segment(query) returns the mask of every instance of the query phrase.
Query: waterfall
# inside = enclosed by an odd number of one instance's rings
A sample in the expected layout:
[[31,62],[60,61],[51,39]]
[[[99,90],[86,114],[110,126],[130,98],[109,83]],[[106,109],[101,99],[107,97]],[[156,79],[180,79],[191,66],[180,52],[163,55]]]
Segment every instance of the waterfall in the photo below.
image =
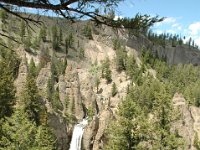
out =
[[88,120],[86,119],[82,119],[84,120],[79,123],[80,124],[75,125],[73,132],[72,139],[70,145],[70,149],[68,150],[81,150],[81,146],[82,136],[84,131],[84,127],[88,124]]

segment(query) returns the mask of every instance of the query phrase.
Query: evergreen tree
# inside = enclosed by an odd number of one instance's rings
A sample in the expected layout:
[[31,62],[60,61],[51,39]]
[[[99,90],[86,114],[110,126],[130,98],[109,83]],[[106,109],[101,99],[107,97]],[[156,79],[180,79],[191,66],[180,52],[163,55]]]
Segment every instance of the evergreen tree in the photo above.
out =
[[50,100],[51,101],[54,90],[54,81],[52,76],[51,78],[49,78],[47,86],[47,96],[48,100]]
[[26,38],[25,36],[23,40],[24,44],[24,47],[27,52],[31,52],[31,49],[30,48],[32,44],[31,42],[31,38],[30,33],[28,33]]
[[134,77],[138,69],[138,67],[136,63],[136,61],[133,55],[129,55],[131,56],[127,57],[126,67],[126,71],[127,75],[131,76],[129,77]]
[[57,59],[55,55],[55,53],[53,53],[51,59],[51,71],[53,78],[54,81],[57,81],[58,79],[59,73],[57,67]]
[[47,97],[50,102],[51,102],[52,106],[52,108],[55,110],[53,111],[60,112],[58,111],[63,109],[63,106],[60,100],[59,93],[59,89],[54,89],[54,83],[55,81],[53,77],[52,77],[48,80],[47,91]]
[[26,29],[25,31],[26,26],[24,21],[21,21],[20,28],[20,34],[21,40],[23,43],[24,40],[24,36],[25,38]]
[[117,93],[118,92],[117,89],[115,82],[112,84],[112,96],[114,97]]
[[74,38],[72,33],[70,33],[65,39],[65,46],[66,56],[68,53],[69,48],[71,48],[72,47],[74,42]]
[[9,150],[19,149],[23,150],[32,148],[34,141],[34,135],[35,135],[37,131],[35,123],[29,120],[27,114],[19,110],[18,110],[11,116],[13,117],[7,118],[7,119],[2,125],[3,134],[0,140],[0,144],[3,149],[11,149]]
[[63,40],[63,36],[62,32],[63,32],[61,28],[59,28],[59,43],[61,44]]
[[114,39],[113,42],[113,49],[116,50],[120,49],[121,47],[121,43],[119,39]]
[[105,58],[107,59],[103,62],[102,67],[102,78],[105,78],[107,80],[107,84],[108,83],[112,81],[112,73],[110,69],[110,62],[108,58]]
[[6,28],[6,27],[8,16],[7,12],[5,10],[1,9],[0,12],[0,18],[2,23],[1,26],[3,32]]
[[37,49],[39,46],[39,42],[40,40],[37,36],[33,39],[32,48]]
[[54,26],[52,28],[52,46],[54,50],[58,50],[59,46],[59,40],[57,28],[58,27]]
[[5,63],[7,62],[0,59],[0,91],[0,119],[6,116],[10,116],[12,112],[14,104],[15,104],[15,93],[14,80],[12,72],[10,69],[9,64]]
[[155,128],[154,130],[156,134],[157,138],[154,142],[153,147],[156,149],[178,149],[183,143],[181,142],[183,142],[180,136],[176,133],[171,132],[170,130],[172,122],[176,119],[176,115],[174,115],[173,110],[172,103],[171,101],[172,97],[170,97],[167,91],[167,87],[164,87],[166,86],[162,84],[161,83],[159,92],[155,92],[155,97],[156,101],[154,107],[154,111],[156,119],[154,127]]
[[196,149],[196,150],[200,150],[200,142],[198,136],[197,132],[196,134],[195,132],[194,140],[194,144],[193,144]]
[[41,41],[45,42],[46,40],[47,34],[46,30],[46,26],[45,28],[44,24],[40,30],[39,35],[39,41],[43,40]]
[[84,26],[83,33],[85,36],[86,37],[91,40],[93,39],[92,34],[92,30],[90,26],[88,25],[90,24],[88,24]]
[[126,60],[127,54],[126,56],[125,48],[119,48],[121,49],[117,49],[116,52],[116,60],[117,70],[120,72],[126,69]]
[[68,51],[70,46],[69,45],[69,39],[67,37],[65,40],[65,51],[66,55],[68,55]]
[[74,42],[74,38],[72,33],[70,33],[68,37],[69,42],[67,43],[69,43],[69,47],[72,47]]
[[15,103],[15,91],[14,80],[17,76],[19,65],[20,61],[19,60],[14,52],[8,49],[5,49],[0,47],[0,119],[6,117],[4,116],[9,116],[11,115],[13,111],[13,107]]
[[80,48],[79,51],[79,58],[81,58],[81,59],[85,57],[85,50],[82,48]]
[[49,50],[46,48],[42,47],[40,51],[39,58],[38,73],[39,71],[39,70],[45,66],[46,64],[47,66],[47,63],[51,61],[51,56],[49,54]]
[[100,80],[96,75],[95,77],[95,83],[96,89],[96,93],[98,93],[99,88]]
[[35,121],[38,126],[40,123],[40,114],[42,110],[42,103],[41,98],[38,93],[38,90],[36,84],[35,77],[30,74],[28,74],[26,81],[25,87],[23,92],[22,95],[22,104],[24,112],[28,114],[29,119]]
[[22,150],[29,150],[27,149],[34,150],[48,150],[56,148],[55,145],[55,138],[52,133],[48,126],[38,126],[37,128],[36,124],[28,119],[28,115],[21,110],[16,110],[14,114],[10,117],[8,118],[1,124],[3,133],[0,136],[0,145],[1,145],[0,149],[4,149],[15,150],[17,149]]
[[52,133],[52,132],[48,126],[47,126],[42,125],[38,127],[37,130],[37,134],[36,132],[35,138],[34,147],[39,150],[52,150],[56,148],[55,145],[55,138]]
[[137,150],[148,149],[147,145],[149,138],[151,135],[151,129],[152,129],[151,125],[144,114],[142,110],[137,104],[131,96],[128,96],[122,103],[119,107],[119,116],[118,120],[111,123],[107,131],[106,137],[108,138],[108,141],[105,147],[106,150]]
[[34,77],[38,76],[37,75],[37,69],[35,65],[35,63],[32,57],[29,65],[29,74]]
[[52,95],[52,100],[51,98],[52,102],[52,106],[53,108],[56,112],[60,112],[58,111],[63,109],[63,106],[60,100],[59,93],[59,89],[58,89],[54,91]]

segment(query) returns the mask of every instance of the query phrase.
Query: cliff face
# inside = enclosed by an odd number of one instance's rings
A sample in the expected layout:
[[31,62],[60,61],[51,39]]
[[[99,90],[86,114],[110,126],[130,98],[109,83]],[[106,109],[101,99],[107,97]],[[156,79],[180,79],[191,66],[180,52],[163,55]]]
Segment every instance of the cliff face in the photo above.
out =
[[200,63],[200,51],[197,49],[190,47],[186,45],[182,45],[182,46],[177,45],[176,47],[169,46],[163,47],[158,45],[154,45],[154,43],[148,40],[145,36],[141,35],[138,37],[132,36],[132,37],[128,39],[127,44],[130,47],[135,49],[139,52],[141,52],[142,48],[146,47],[147,49],[152,50],[152,53],[162,59],[164,58],[170,65],[177,64],[188,64],[190,63],[194,65],[199,65]]
[[[115,62],[116,52],[113,48],[112,39],[115,37],[119,36],[127,42],[127,54],[133,54],[139,67],[141,62],[138,57],[138,54],[143,46],[151,48],[153,53],[157,55],[161,58],[165,58],[169,64],[190,63],[195,64],[200,64],[200,53],[194,49],[190,49],[186,46],[168,47],[155,46],[153,43],[143,36],[129,38],[121,32],[116,33],[112,29],[107,27],[104,32],[100,34],[102,32],[103,28],[97,28],[96,30],[99,34],[93,34],[93,40],[84,39],[82,36],[79,40],[83,43],[83,47],[85,51],[85,57],[81,60],[76,58],[79,56],[73,56],[72,53],[76,53],[74,49],[67,55],[68,65],[63,74],[59,76],[54,86],[55,89],[59,89],[59,99],[62,106],[62,110],[55,110],[47,96],[47,87],[49,78],[52,76],[51,67],[51,63],[48,63],[45,67],[41,69],[36,80],[37,85],[46,107],[49,114],[48,121],[49,126],[53,128],[54,134],[56,135],[59,145],[59,149],[68,150],[73,130],[74,125],[81,121],[84,117],[89,116],[89,123],[85,129],[82,142],[82,148],[85,150],[96,150],[103,149],[105,139],[104,138],[104,132],[112,119],[117,116],[118,106],[127,93],[127,88],[132,84],[130,79],[123,70],[121,73],[116,71],[116,66]],[[187,105],[183,96],[176,94],[173,99],[174,107],[181,113],[181,119],[175,122],[172,128],[173,130],[177,129],[180,135],[184,137],[188,149],[192,149],[195,134],[196,132],[200,139],[200,117],[200,109],[196,107],[190,107]],[[23,88],[28,70],[25,59],[30,60],[30,56],[21,55],[23,58],[20,66],[18,78],[16,79],[17,94],[18,96]],[[102,62],[105,58],[109,58],[112,77],[112,82],[108,84],[105,79],[101,78],[99,74],[101,74],[97,68],[101,66]],[[95,83],[95,72],[96,70],[99,78],[100,77],[99,89],[98,92]],[[112,83],[117,84],[118,93],[114,96],[112,96]],[[150,70],[153,75],[156,79],[156,70]],[[58,53],[61,58],[63,54]],[[37,63],[39,60],[35,60]],[[97,63],[95,67],[94,63]]]
[[199,139],[200,137],[200,121],[199,123],[200,117],[200,109],[196,107],[187,105],[185,100],[182,94],[180,94],[176,93],[174,96],[172,101],[175,109],[180,113],[179,116],[180,114],[179,120],[175,121],[172,127],[173,130],[177,130],[180,135],[181,136],[182,136],[184,140],[185,148],[189,150],[190,149],[195,149],[193,145],[194,145],[194,141],[195,135],[196,133]]

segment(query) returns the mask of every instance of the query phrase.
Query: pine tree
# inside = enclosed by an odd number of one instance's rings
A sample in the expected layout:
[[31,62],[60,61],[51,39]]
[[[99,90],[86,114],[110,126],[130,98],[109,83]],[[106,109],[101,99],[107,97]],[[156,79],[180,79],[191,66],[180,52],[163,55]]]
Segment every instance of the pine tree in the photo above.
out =
[[96,93],[98,93],[99,88],[100,80],[96,75],[95,77],[95,83],[96,89]]
[[12,114],[14,103],[15,105],[15,92],[14,81],[13,74],[11,70],[9,65],[5,62],[7,61],[0,60],[0,92],[0,119],[6,116],[10,116]]
[[195,132],[194,140],[194,144],[193,144],[196,149],[199,150],[200,150],[200,142],[198,136],[197,132],[196,134]]
[[118,120],[110,124],[108,129],[106,133],[106,137],[108,138],[108,141],[105,147],[106,150],[137,150],[148,149],[147,145],[144,143],[148,143],[149,137],[151,133],[151,129],[152,129],[151,125],[144,114],[141,108],[137,104],[134,100],[132,96],[128,96],[122,103],[119,107],[119,116]]
[[28,119],[28,115],[23,111],[19,109],[17,109],[13,115],[5,120],[2,124],[1,123],[3,133],[0,136],[0,145],[1,145],[0,149],[7,149],[12,150],[16,149],[25,150],[31,149],[29,150],[51,150],[56,148],[55,145],[55,138],[52,133],[48,126],[39,126],[37,127],[35,123]]
[[63,36],[62,32],[63,32],[61,28],[59,28],[59,43],[61,44],[63,40]]
[[58,27],[54,26],[52,28],[52,46],[54,50],[58,50],[59,46],[59,41],[57,28]]
[[5,10],[1,9],[0,12],[0,16],[2,24],[1,25],[2,31],[5,31],[6,29],[6,27],[8,16],[7,12]]
[[53,78],[54,81],[57,81],[58,79],[59,73],[57,67],[57,63],[58,63],[57,59],[55,55],[55,53],[53,53],[51,59],[51,71]]
[[70,33],[65,39],[65,46],[66,56],[68,53],[68,49],[72,47],[74,42],[74,38],[72,33]]
[[68,55],[68,51],[70,46],[69,43],[69,39],[67,38],[69,37],[65,38],[65,51],[66,55]]
[[83,34],[89,39],[92,40],[93,39],[92,34],[92,30],[90,26],[89,25],[88,23],[87,26],[86,24],[83,30]]
[[25,28],[26,26],[24,21],[21,21],[20,28],[20,35],[22,43],[24,40],[25,35],[26,31]]
[[19,66],[20,62],[16,55],[16,53],[11,50],[2,48],[0,46],[0,119],[6,117],[4,116],[9,116],[11,115],[13,111],[13,107],[15,103],[15,91],[14,80],[17,76]]
[[113,49],[115,50],[119,50],[121,47],[121,43],[119,39],[114,39],[113,42]]
[[37,49],[39,47],[39,43],[40,39],[36,36],[33,40],[32,44],[32,48]]
[[55,145],[55,138],[52,133],[52,131],[48,128],[50,127],[42,125],[37,128],[37,132],[35,136],[35,138],[34,147],[39,150],[52,150],[56,148]]
[[29,65],[29,74],[34,77],[36,77],[37,73],[37,69],[35,65],[35,63],[32,57]]
[[102,67],[102,78],[105,78],[107,80],[107,84],[108,83],[112,81],[112,73],[110,69],[110,62],[108,58],[105,58],[107,59],[103,62]]
[[52,77],[48,80],[47,91],[47,97],[50,102],[51,102],[52,106],[52,108],[55,110],[53,111],[60,112],[58,111],[63,109],[63,106],[60,100],[59,93],[59,89],[54,89],[54,83],[55,81],[53,77]]
[[137,71],[138,71],[138,67],[136,63],[136,61],[133,55],[129,55],[131,56],[127,57],[126,67],[126,71],[127,75],[131,76],[129,77],[134,77],[135,76]]
[[173,108],[171,102],[171,98],[173,97],[170,97],[167,91],[167,87],[164,86],[166,85],[161,84],[160,86],[160,90],[157,92],[155,92],[155,97],[156,101],[154,107],[154,111],[156,119],[154,127],[155,128],[154,130],[156,134],[157,138],[154,142],[153,147],[156,149],[178,149],[183,143],[182,138],[176,133],[171,132],[170,129],[172,123],[176,118],[173,113]]
[[112,97],[114,97],[117,93],[118,92],[117,89],[115,82],[112,84]]
[[25,87],[21,97],[22,103],[23,108],[24,112],[28,114],[29,119],[35,121],[38,126],[40,123],[40,114],[42,110],[42,103],[41,98],[38,93],[38,90],[36,84],[35,77],[30,74],[28,74],[26,81]]
[[81,59],[85,57],[85,50],[82,48],[80,48],[79,51],[79,58],[81,58]]
[[52,102],[52,106],[53,108],[56,112],[60,112],[58,111],[63,109],[63,106],[60,100],[59,93],[59,89],[58,89],[54,91],[52,95],[52,100],[51,98]]
[[39,41],[43,40],[41,41],[45,42],[46,40],[47,34],[46,30],[46,26],[45,28],[44,24],[40,30],[39,35]]
[[72,33],[70,33],[68,37],[69,41],[69,47],[72,47],[74,42],[74,37]]
[[14,114],[9,118],[6,119],[2,125],[2,129],[3,133],[1,138],[0,139],[0,145],[5,149],[21,149],[23,150],[32,148],[34,141],[34,135],[35,135],[37,131],[35,123],[29,120],[27,114],[22,111],[18,110],[16,110]]
[[116,60],[117,70],[120,72],[126,69],[126,60],[127,54],[126,56],[125,48],[119,48],[121,49],[117,49],[116,52]]
[[25,36],[23,40],[24,44],[24,47],[27,52],[31,52],[31,49],[30,48],[32,44],[31,41],[31,36],[29,32],[26,38]]

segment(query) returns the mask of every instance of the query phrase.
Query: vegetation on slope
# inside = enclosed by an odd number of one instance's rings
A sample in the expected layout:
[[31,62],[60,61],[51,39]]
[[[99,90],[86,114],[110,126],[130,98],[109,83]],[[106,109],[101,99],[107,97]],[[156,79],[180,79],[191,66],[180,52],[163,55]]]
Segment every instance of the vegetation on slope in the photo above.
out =
[[[118,118],[109,126],[106,137],[108,141],[105,149],[119,150],[126,149],[176,149],[182,146],[183,140],[176,131],[170,131],[171,124],[178,119],[173,109],[171,99],[176,92],[183,93],[189,105],[200,106],[200,90],[199,86],[200,80],[200,72],[198,66],[186,65],[182,65],[168,66],[164,60],[160,60],[151,54],[148,50],[144,50],[141,56],[142,63],[140,68],[136,63],[136,59],[131,55],[128,57],[125,44],[119,39],[113,40],[113,46],[116,53],[115,64],[118,72],[125,71],[127,75],[131,78],[133,84],[127,88],[127,96],[119,106]],[[26,83],[22,96],[20,100],[22,107],[14,108],[16,99],[15,94],[14,81],[18,74],[18,69],[20,60],[12,50],[14,46],[9,40],[6,49],[0,46],[0,125],[0,149],[16,149],[17,146],[20,149],[56,149],[55,137],[53,135],[51,130],[48,126],[47,121],[48,114],[43,104],[35,82],[35,80],[39,72],[47,63],[51,62],[51,71],[52,75],[49,81],[47,92],[47,98],[51,101],[53,109],[58,113],[63,109],[59,96],[59,88],[54,89],[54,85],[58,80],[59,75],[64,74],[67,64],[67,57],[69,55],[69,50],[78,50],[76,56],[80,59],[84,60],[84,51],[79,42],[73,34],[73,30],[64,35],[62,28],[53,25],[50,29],[42,26],[38,33],[32,33],[26,26],[25,22],[20,20],[20,29],[15,32],[18,41],[22,42],[25,50],[33,55],[40,55],[40,61],[38,66],[36,67],[33,60],[30,61]],[[108,85],[112,80],[112,73],[109,59],[105,59],[102,65],[102,78],[106,78]],[[92,40],[92,29],[88,23],[83,28],[82,34],[88,39]],[[11,20],[6,20],[7,15],[2,14],[3,29],[11,28]],[[157,71],[156,79],[147,73],[149,68]],[[112,91],[113,98],[117,92],[117,85],[113,82]],[[57,56],[60,52],[65,54],[64,60],[57,58]],[[99,75],[96,75],[96,85],[98,94]],[[94,113],[93,108],[88,110],[88,114],[92,117]],[[67,121],[72,123],[72,117],[66,115]],[[129,25],[135,21],[122,20]],[[149,38],[156,42],[157,37],[152,38],[149,34]],[[128,30],[133,33],[138,34],[135,30]],[[162,45],[163,41],[157,41],[157,43]],[[142,31],[147,30],[146,26],[144,26]],[[163,39],[172,42],[170,38]],[[51,49],[52,55],[50,55],[49,49]],[[173,41],[177,44],[177,39]],[[140,31],[141,27],[136,30]],[[3,43],[6,40],[2,39]]]

